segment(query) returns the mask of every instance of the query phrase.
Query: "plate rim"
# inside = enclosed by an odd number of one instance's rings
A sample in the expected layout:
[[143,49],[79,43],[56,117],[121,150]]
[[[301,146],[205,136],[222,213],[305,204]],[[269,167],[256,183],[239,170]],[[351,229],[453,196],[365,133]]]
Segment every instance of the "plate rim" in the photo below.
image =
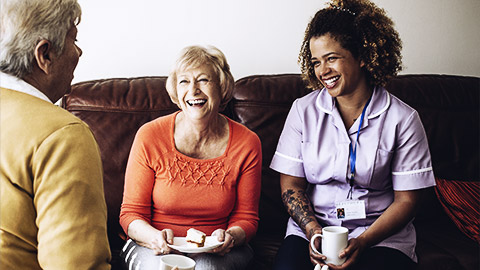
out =
[[[223,244],[225,242],[221,242],[217,240],[215,236],[206,236],[207,239],[211,239],[214,238],[215,244],[211,246],[197,247],[187,247],[183,245],[182,246],[171,244],[167,244],[167,246],[180,252],[187,253],[200,253],[209,251]],[[187,237],[174,237],[174,242],[176,238],[179,239],[184,239]]]

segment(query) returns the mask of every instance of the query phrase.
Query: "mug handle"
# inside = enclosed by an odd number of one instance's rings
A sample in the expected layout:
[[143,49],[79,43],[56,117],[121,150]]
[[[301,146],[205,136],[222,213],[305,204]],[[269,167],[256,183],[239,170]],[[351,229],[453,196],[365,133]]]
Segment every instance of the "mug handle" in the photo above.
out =
[[310,241],[310,245],[313,251],[317,253],[317,254],[321,254],[315,247],[314,242],[316,238],[321,237],[323,238],[323,235],[321,234],[316,234],[314,235],[313,235]]

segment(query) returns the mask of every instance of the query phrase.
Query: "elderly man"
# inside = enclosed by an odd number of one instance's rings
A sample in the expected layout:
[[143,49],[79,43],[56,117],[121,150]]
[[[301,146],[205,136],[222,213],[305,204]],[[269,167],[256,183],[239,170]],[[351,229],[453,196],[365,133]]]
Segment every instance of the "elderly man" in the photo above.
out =
[[103,192],[102,169],[98,146],[87,125],[66,111],[52,104],[69,91],[75,67],[82,52],[76,44],[77,25],[80,20],[81,10],[77,0],[1,0],[0,15],[0,159],[0,269],[109,269],[110,252],[106,233],[106,206]]

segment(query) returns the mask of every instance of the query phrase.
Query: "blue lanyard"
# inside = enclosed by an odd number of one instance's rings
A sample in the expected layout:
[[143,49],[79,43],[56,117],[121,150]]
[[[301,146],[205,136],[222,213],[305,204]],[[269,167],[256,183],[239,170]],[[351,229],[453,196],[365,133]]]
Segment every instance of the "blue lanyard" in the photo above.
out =
[[353,185],[355,173],[356,157],[356,153],[359,135],[360,134],[360,130],[362,126],[365,113],[368,106],[371,100],[371,97],[370,97],[364,107],[361,116],[356,138],[356,141],[352,142],[349,147],[350,161],[350,174],[348,178],[350,186],[350,190],[347,196],[347,199],[349,196],[350,200],[352,197]]

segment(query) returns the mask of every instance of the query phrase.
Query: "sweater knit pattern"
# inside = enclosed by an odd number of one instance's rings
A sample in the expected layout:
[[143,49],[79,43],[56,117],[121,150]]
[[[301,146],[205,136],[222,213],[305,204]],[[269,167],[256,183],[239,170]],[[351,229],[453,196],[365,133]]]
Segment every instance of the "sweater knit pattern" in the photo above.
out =
[[177,181],[181,181],[182,185],[185,185],[188,181],[192,181],[194,185],[198,185],[203,182],[207,185],[212,185],[215,179],[220,186],[224,186],[226,178],[230,171],[225,166],[223,161],[216,161],[203,163],[199,163],[186,160],[179,156],[175,154],[173,160],[169,161],[167,167],[170,182]]

